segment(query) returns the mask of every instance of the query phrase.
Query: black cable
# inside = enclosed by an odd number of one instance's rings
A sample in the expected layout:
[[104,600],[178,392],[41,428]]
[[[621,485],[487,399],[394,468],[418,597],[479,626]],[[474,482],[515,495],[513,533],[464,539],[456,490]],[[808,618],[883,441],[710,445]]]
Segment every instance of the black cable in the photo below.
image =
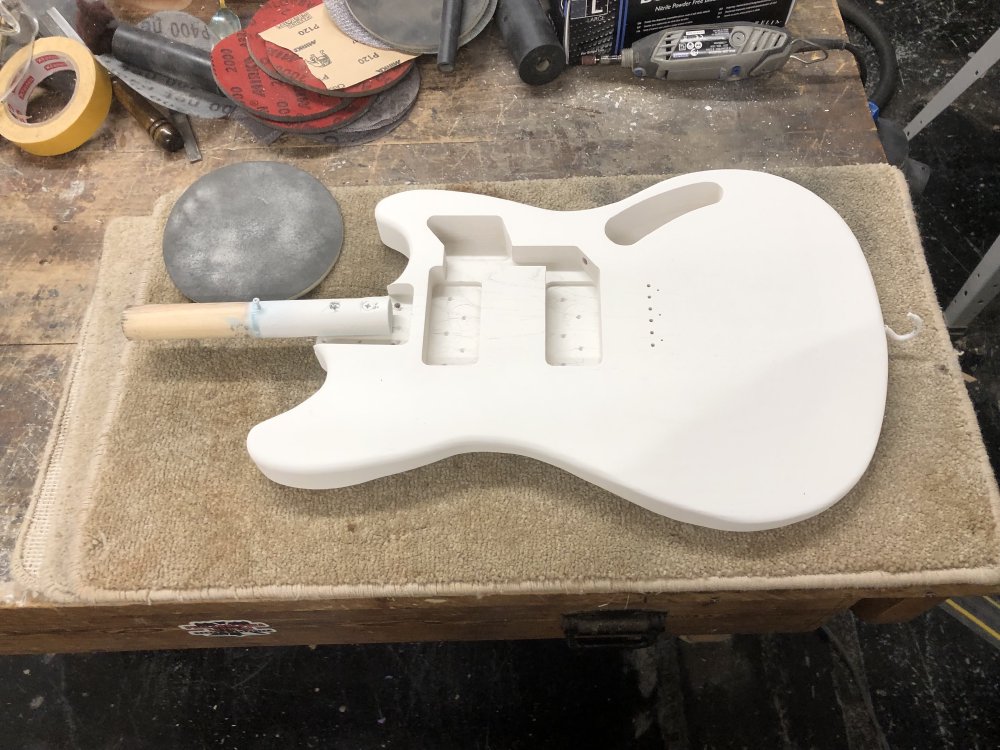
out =
[[818,50],[845,50],[852,54],[857,64],[862,85],[867,87],[868,70],[865,58],[865,51],[862,47],[841,39],[827,38],[811,38],[798,40],[801,51]]
[[865,50],[858,45],[848,42],[843,45],[843,49],[851,53],[854,58],[859,71],[860,78],[863,86],[867,86],[868,76],[868,68],[865,56]]
[[879,64],[879,74],[877,83],[869,97],[880,109],[884,108],[891,99],[896,89],[899,70],[894,48],[891,41],[871,14],[854,0],[838,0],[838,4],[843,20],[858,29],[870,42],[877,56]]

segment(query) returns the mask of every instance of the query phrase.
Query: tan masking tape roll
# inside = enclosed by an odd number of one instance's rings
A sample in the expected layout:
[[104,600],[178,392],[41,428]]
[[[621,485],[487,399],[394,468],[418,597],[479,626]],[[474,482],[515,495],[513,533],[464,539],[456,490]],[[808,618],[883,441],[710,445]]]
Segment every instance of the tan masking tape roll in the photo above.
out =
[[[64,154],[82,145],[99,129],[109,112],[112,92],[108,74],[84,45],[71,39],[60,37],[47,37],[36,40],[33,51],[26,47],[18,51],[0,71],[0,92],[7,90],[24,67],[30,53],[33,58],[24,80],[0,107],[0,135],[32,154],[44,156]],[[44,122],[26,123],[28,100],[41,81],[55,73],[72,69],[76,74],[76,85],[69,102],[60,112]]]

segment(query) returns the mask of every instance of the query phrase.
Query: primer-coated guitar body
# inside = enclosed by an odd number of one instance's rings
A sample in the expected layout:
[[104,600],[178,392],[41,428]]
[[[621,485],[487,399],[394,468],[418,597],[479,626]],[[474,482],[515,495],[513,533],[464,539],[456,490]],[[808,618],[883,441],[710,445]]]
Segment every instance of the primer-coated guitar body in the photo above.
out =
[[866,471],[879,437],[887,384],[887,350],[882,317],[869,267],[853,234],[833,208],[809,191],[787,180],[762,173],[726,170],[690,174],[660,183],[616,204],[578,212],[554,212],[475,194],[419,190],[399,193],[380,201],[375,215],[383,242],[410,258],[405,271],[388,289],[396,305],[390,340],[318,340],[316,354],[328,374],[326,384],[304,403],[253,428],[248,437],[249,453],[263,472],[275,482],[303,488],[343,487],[414,468],[465,451],[505,452],[530,456],[567,470],[651,511],[691,523],[727,530],[756,530],[782,526],[816,514],[842,498]]

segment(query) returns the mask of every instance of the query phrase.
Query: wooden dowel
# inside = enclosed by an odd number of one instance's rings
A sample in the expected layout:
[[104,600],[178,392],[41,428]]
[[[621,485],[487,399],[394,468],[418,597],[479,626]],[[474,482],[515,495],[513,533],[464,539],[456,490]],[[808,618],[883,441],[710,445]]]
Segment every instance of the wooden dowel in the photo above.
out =
[[388,336],[392,328],[393,303],[388,296],[368,298],[332,299],[177,304],[134,306],[125,309],[122,321],[123,332],[127,338],[143,340],[170,339],[247,337],[264,338],[295,337],[365,337]]
[[248,316],[249,303],[235,302],[224,303],[166,304],[127,307],[123,313],[122,326],[125,336],[130,339],[153,340],[191,338],[222,338],[254,335],[249,327]]

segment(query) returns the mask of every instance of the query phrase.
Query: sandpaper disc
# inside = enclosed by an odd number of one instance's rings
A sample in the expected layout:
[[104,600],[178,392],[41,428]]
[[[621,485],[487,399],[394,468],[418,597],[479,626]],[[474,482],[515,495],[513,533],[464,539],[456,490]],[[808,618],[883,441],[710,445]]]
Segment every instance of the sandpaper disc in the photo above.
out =
[[351,132],[342,129],[320,134],[303,134],[304,138],[329,146],[340,148],[363,145],[379,139],[395,130],[405,119],[405,114],[397,121],[372,130],[357,132]]
[[[279,78],[278,74],[268,59],[266,41],[258,35],[270,27],[263,22],[263,15],[259,19],[256,13],[246,26],[248,49],[252,58],[265,73],[273,78]],[[285,0],[271,0],[275,2],[282,2]]]
[[270,126],[263,121],[257,119],[247,111],[237,107],[229,118],[239,123],[249,131],[251,135],[256,141],[265,145],[269,145],[281,137],[282,132]]
[[[214,119],[226,117],[236,109],[235,104],[222,95],[205,91],[195,86],[163,74],[144,71],[121,62],[110,54],[104,54],[97,57],[107,69],[136,91],[155,103],[190,116]],[[199,19],[187,13],[172,11],[164,11],[152,15],[136,24],[139,28],[207,51],[211,49],[212,38],[206,24]]]
[[363,144],[377,139],[389,133],[404,121],[416,102],[420,86],[419,68],[414,68],[412,72],[395,87],[377,96],[374,104],[365,115],[349,125],[330,132],[314,134],[303,134],[307,139],[342,147]]
[[258,117],[256,119],[274,129],[291,133],[312,133],[325,132],[346,126],[364,116],[372,107],[377,97],[361,97],[350,99],[347,107],[327,116],[301,122],[280,122]]
[[[351,13],[361,26],[392,49],[414,54],[435,54],[440,44],[442,2],[438,0],[410,0],[404,3],[397,0],[345,0]],[[461,28],[458,42],[460,46],[465,45],[481,32],[489,22],[496,8],[497,0],[464,0]]]
[[326,88],[322,83],[311,71],[308,64],[294,53],[278,45],[265,41],[268,57],[279,78],[293,84],[318,93],[340,96],[345,98],[374,95],[393,86],[406,75],[415,63],[411,60],[405,61],[388,70],[350,86],[332,90]]
[[375,48],[388,49],[384,42],[374,36],[361,26],[347,7],[345,0],[323,0],[330,17],[342,32],[354,40]]
[[327,116],[348,105],[348,100],[340,97],[320,95],[272,78],[264,73],[254,62],[249,53],[246,32],[240,31],[226,37],[216,44],[212,51],[212,72],[221,90],[241,107],[261,117],[271,120],[287,122],[298,122]]
[[[402,79],[413,65],[411,60],[354,85],[334,90],[327,89],[305,61],[293,52],[258,37],[258,41],[251,42],[251,53],[256,46],[259,56],[261,45],[276,78],[317,93],[344,97],[369,96],[389,88]],[[318,7],[325,12],[322,2],[315,0],[270,0],[259,9],[251,21],[254,30],[248,29],[248,34],[259,33],[304,12]]]
[[163,255],[167,271],[180,292],[195,302],[206,302],[295,299],[310,291],[329,273],[340,254],[345,232],[339,205],[324,186],[307,172],[281,162],[248,162],[222,167],[200,178],[181,195],[168,216],[163,238]]

